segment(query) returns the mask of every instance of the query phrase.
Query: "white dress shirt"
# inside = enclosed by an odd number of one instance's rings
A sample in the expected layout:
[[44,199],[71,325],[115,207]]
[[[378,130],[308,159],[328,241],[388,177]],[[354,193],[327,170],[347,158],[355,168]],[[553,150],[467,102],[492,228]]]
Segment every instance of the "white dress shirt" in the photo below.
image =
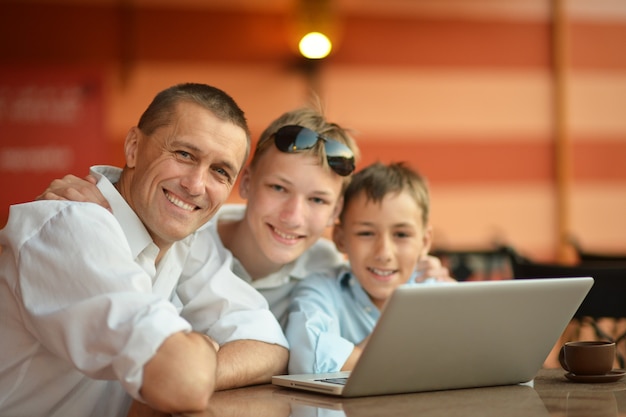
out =
[[1,416],[125,416],[132,397],[139,399],[143,367],[166,338],[179,331],[204,331],[220,343],[238,339],[257,339],[288,346],[278,324],[267,308],[267,303],[258,293],[235,277],[219,260],[211,240],[194,234],[172,246],[155,268],[158,250],[140,220],[112,184],[118,180],[121,170],[109,167],[95,167],[91,173],[99,177],[98,187],[111,205],[114,215],[96,204],[61,201],[40,201],[12,206],[7,225],[0,233],[0,318],[0,410]]

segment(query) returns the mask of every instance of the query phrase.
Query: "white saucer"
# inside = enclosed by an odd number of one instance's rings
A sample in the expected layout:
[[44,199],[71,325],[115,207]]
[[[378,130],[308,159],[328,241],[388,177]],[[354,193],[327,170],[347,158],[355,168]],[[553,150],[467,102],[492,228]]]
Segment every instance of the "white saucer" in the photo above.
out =
[[619,380],[626,375],[626,371],[622,369],[615,369],[603,375],[576,375],[572,373],[566,373],[565,377],[572,381],[576,382],[593,383],[600,383],[615,382]]

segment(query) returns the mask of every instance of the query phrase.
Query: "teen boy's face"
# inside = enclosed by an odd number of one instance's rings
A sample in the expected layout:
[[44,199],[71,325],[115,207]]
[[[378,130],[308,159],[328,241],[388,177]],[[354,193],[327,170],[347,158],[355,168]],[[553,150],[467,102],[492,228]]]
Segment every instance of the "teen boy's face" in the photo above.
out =
[[409,280],[416,268],[418,260],[427,254],[431,241],[431,231],[422,224],[422,213],[415,201],[407,192],[386,194],[381,203],[368,201],[364,193],[357,195],[346,208],[342,224],[335,227],[334,234],[335,241],[340,250],[347,254],[353,273],[375,304],[380,310],[396,288]]
[[247,200],[246,222],[260,250],[267,259],[278,265],[286,264],[296,259],[322,236],[328,226],[332,225],[338,213],[342,186],[342,177],[321,166],[317,158],[303,153],[284,153],[272,146],[258,161],[253,169],[246,168],[242,174],[240,188],[240,195]]

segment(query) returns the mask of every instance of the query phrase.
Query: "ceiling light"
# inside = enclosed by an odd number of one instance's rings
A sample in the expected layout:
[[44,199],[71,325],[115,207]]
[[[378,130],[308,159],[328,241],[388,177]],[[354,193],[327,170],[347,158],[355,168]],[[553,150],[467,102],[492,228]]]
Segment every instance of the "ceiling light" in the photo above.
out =
[[322,59],[329,55],[332,48],[332,44],[328,37],[322,33],[318,32],[311,32],[302,37],[299,43],[299,49],[301,54],[308,59]]

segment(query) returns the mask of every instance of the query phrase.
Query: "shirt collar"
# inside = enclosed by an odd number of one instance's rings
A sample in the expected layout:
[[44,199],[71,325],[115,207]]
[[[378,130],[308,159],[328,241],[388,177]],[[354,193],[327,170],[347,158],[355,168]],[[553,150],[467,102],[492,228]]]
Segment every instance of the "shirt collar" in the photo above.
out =
[[90,168],[90,173],[98,180],[97,186],[109,203],[112,209],[114,215],[118,221],[126,237],[132,252],[133,257],[136,258],[145,250],[149,247],[156,246],[147,230],[141,220],[118,191],[113,184],[119,181],[122,172],[121,168],[101,165]]
[[344,288],[348,288],[351,286],[351,282],[356,280],[356,278],[352,273],[350,269],[347,265],[343,265],[338,269],[337,279],[339,282],[340,286]]

